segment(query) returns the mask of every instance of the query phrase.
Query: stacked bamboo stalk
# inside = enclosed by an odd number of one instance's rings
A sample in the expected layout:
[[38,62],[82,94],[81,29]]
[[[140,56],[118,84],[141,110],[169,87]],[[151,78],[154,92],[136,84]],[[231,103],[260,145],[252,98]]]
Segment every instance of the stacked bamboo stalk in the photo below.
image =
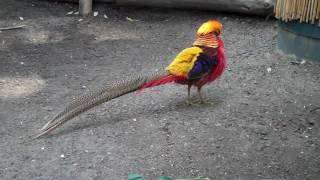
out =
[[274,10],[275,12],[275,17],[285,22],[291,21],[294,20],[299,20],[300,22],[304,22],[314,24],[318,22],[319,27],[320,25],[320,0],[276,0],[276,5]]

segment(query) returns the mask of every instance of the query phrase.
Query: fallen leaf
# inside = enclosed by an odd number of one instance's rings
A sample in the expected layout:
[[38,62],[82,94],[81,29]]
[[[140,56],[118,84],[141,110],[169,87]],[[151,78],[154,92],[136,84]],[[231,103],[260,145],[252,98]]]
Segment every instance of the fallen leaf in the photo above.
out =
[[126,17],[126,20],[133,22],[134,21],[138,21],[140,20],[136,20],[129,17]]
[[99,14],[98,11],[95,11],[93,15],[96,16]]
[[22,22],[24,19],[24,18],[20,16],[19,18]]
[[71,11],[66,14],[67,15],[69,15],[73,14],[74,11]]

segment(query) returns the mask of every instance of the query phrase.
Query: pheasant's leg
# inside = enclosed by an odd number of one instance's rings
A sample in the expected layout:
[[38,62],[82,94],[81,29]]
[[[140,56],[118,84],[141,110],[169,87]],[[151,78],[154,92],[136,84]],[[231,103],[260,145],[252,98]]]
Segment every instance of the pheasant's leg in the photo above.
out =
[[214,104],[210,102],[208,100],[203,97],[201,90],[202,87],[198,87],[198,92],[200,104]]
[[191,104],[192,106],[190,94],[191,87],[191,83],[188,83],[188,95],[187,99],[186,104],[190,106]]
[[198,91],[199,99],[201,104],[205,104],[206,102],[203,98],[201,91],[201,88],[203,87],[198,87]]

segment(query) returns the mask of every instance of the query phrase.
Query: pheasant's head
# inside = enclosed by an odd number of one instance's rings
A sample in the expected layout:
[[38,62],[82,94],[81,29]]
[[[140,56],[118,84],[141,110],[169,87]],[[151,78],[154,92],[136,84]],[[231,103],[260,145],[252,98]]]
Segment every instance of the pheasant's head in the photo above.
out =
[[193,45],[196,46],[205,46],[213,48],[215,48],[223,46],[220,41],[222,41],[219,36],[222,30],[222,25],[219,21],[215,20],[210,20],[201,25],[197,31],[197,38],[194,42]]
[[222,25],[219,21],[215,20],[210,20],[206,22],[201,25],[197,31],[197,36],[202,36],[213,33],[217,36],[222,32],[223,25],[222,27]]

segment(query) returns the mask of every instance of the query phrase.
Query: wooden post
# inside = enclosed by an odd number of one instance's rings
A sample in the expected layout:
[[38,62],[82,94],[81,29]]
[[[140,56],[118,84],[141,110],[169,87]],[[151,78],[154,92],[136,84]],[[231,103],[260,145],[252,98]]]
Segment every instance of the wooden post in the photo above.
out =
[[80,15],[84,16],[88,15],[92,13],[92,0],[79,0],[79,11]]

